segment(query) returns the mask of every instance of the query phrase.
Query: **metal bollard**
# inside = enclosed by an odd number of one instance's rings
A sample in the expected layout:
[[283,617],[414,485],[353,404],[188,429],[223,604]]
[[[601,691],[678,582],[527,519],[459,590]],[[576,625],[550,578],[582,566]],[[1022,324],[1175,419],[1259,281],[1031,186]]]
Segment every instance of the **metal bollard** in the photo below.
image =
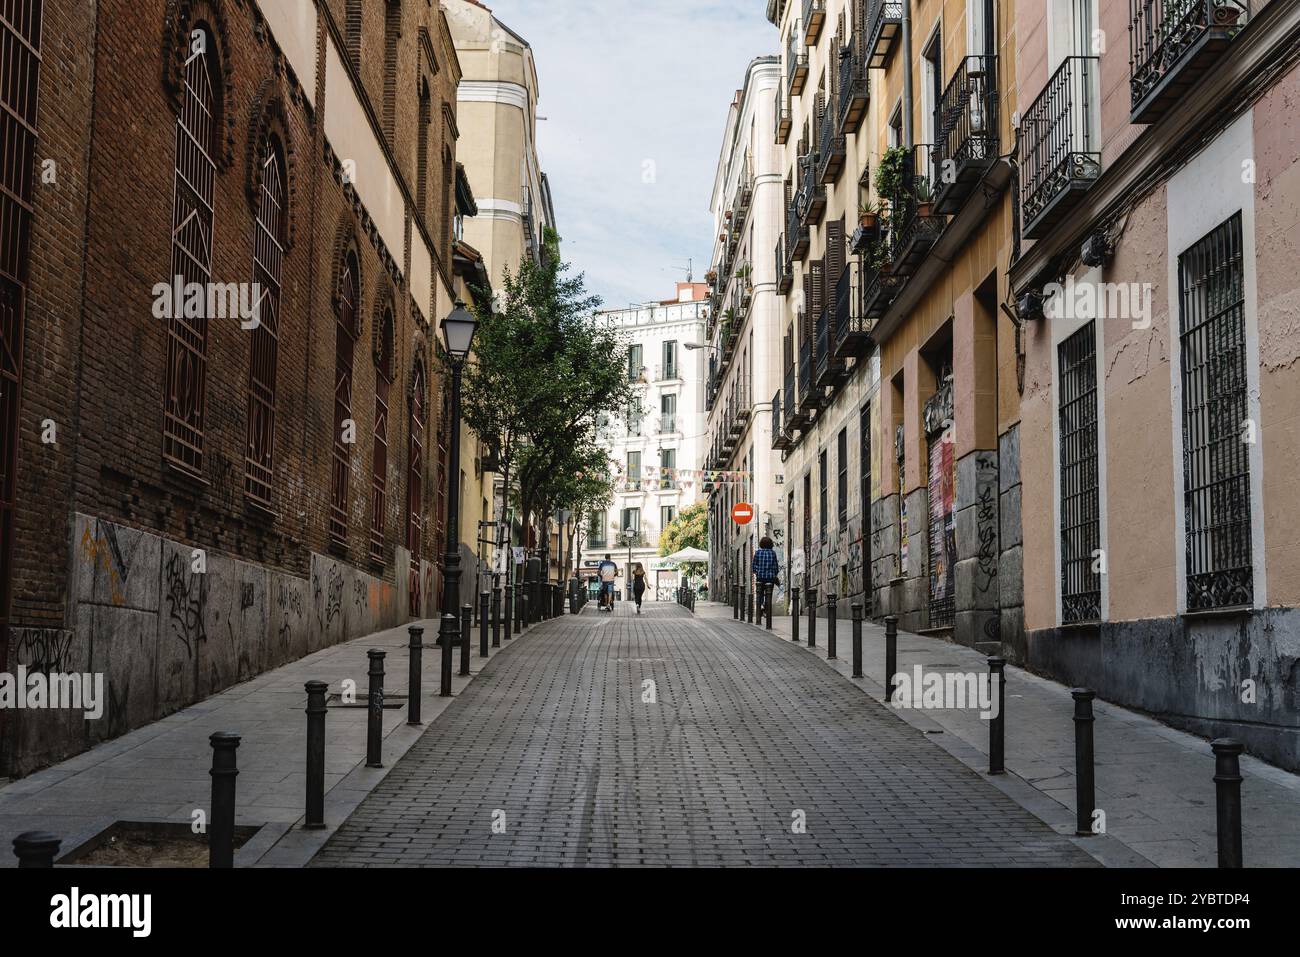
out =
[[485,658],[489,656],[490,626],[489,622],[491,594],[487,591],[483,591],[480,595],[479,617],[480,623],[480,641],[479,658]]
[[811,648],[816,647],[816,629],[817,589],[811,587],[807,589],[808,609],[808,627],[807,646]]
[[990,670],[990,681],[996,683],[997,705],[996,715],[990,720],[989,774],[1005,774],[1004,752],[1005,738],[1005,676],[1004,672],[1005,660],[999,657],[989,657],[988,662]]
[[739,620],[740,594],[740,588],[739,584],[733,584],[732,589],[733,620]]
[[234,832],[237,766],[236,752],[241,740],[240,735],[229,732],[214,732],[209,739],[213,754],[210,775],[212,779],[211,792],[211,817],[209,823],[209,868],[233,868]]
[[885,617],[885,669],[886,703],[891,703],[894,696],[897,665],[897,634],[898,620],[897,616],[890,615]]
[[440,617],[439,642],[441,654],[440,696],[447,697],[452,696],[453,650],[459,626],[455,614],[445,613]]
[[851,608],[852,623],[851,627],[852,641],[852,678],[863,678],[863,666],[862,633],[864,606],[860,603],[852,603]]
[[422,658],[424,630],[422,626],[409,626],[408,631],[409,638],[408,647],[408,725],[421,725]]
[[514,591],[514,585],[507,585],[504,589],[504,605],[502,621],[504,636],[504,640],[510,640],[512,636],[513,621],[515,612]]
[[530,597],[526,588],[520,596],[520,610],[517,634],[522,634],[530,622],[530,613],[529,609],[530,601]]
[[387,652],[372,648],[368,651],[369,665],[368,715],[367,738],[367,754],[366,767],[375,768],[382,768],[382,731],[384,700],[384,660]]
[[328,686],[326,682],[315,680],[306,683],[307,701],[307,743],[306,766],[305,829],[321,829],[325,827],[324,815],[325,753],[325,729],[327,709],[326,700]]
[[13,838],[13,851],[18,860],[18,868],[53,868],[55,859],[60,849],[61,840],[53,834],[42,831],[27,831]]
[[772,620],[775,583],[769,582],[765,584],[764,605],[766,620],[766,630],[771,631],[773,627]]
[[492,608],[491,612],[492,620],[492,647],[497,648],[501,647],[501,613],[502,591],[500,586],[495,586],[492,590]]
[[460,647],[460,665],[459,672],[460,676],[466,676],[470,674],[470,661],[471,651],[473,606],[469,604],[464,604],[461,610],[461,620],[462,625]]
[[797,643],[800,639],[799,631],[800,619],[799,599],[800,589],[796,586],[791,586],[790,593],[790,614],[791,620],[792,640]]
[[1241,808],[1241,787],[1243,779],[1240,770],[1239,757],[1243,750],[1242,742],[1229,738],[1220,738],[1212,741],[1211,746],[1216,759],[1216,819],[1219,868],[1239,869],[1243,867]]
[[753,624],[755,619],[756,594],[756,587],[762,587],[755,584],[750,584],[748,590],[747,615],[747,620],[749,624]]
[[827,660],[837,659],[837,595],[834,591],[827,594],[828,610],[827,637]]
[[1094,726],[1093,703],[1095,692],[1089,689],[1076,688],[1070,692],[1075,703],[1074,713],[1076,757],[1076,836],[1089,836],[1093,834],[1092,821],[1095,808]]

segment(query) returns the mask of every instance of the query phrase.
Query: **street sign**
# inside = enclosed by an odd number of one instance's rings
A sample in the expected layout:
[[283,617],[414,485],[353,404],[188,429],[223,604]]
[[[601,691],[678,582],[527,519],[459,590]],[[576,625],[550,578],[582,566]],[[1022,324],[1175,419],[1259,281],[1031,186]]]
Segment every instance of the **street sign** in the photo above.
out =
[[753,520],[754,512],[752,505],[745,503],[739,503],[732,507],[731,515],[734,522],[741,526],[749,524]]

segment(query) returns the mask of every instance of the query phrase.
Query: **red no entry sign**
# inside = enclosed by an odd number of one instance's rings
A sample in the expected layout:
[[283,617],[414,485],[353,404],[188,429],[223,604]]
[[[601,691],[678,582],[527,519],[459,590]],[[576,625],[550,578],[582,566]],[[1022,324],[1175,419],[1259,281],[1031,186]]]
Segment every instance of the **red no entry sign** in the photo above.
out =
[[733,506],[731,514],[734,522],[739,525],[746,525],[750,523],[754,516],[753,507],[747,503],[740,503]]

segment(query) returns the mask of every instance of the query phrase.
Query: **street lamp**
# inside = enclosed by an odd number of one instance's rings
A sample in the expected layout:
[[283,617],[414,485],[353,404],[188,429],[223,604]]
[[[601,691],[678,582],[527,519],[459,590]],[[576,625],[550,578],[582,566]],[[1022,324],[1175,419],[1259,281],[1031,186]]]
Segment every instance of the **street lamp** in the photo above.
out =
[[628,558],[626,571],[625,588],[625,598],[631,596],[632,574],[632,552],[633,544],[637,535],[637,529],[630,526],[622,533],[628,549]]
[[[478,320],[458,299],[452,312],[442,320],[441,327],[451,370],[452,382],[447,502],[447,544],[444,559],[444,605],[440,622],[439,637],[442,653],[441,696],[451,696],[452,649],[458,644],[460,636],[459,606],[460,562],[458,542],[459,532],[459,506],[461,374],[473,341]],[[448,595],[451,600],[450,613],[446,606]]]

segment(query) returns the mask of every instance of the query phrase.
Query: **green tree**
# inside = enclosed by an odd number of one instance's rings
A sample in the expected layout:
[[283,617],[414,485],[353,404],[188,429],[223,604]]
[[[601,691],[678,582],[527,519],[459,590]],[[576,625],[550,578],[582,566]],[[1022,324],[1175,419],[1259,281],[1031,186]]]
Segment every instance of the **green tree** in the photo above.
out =
[[[665,557],[686,548],[695,548],[708,551],[708,509],[706,503],[701,502],[685,507],[661,534],[659,545],[659,555]],[[705,574],[707,570],[707,562],[683,562],[682,566],[684,573],[693,577]]]

